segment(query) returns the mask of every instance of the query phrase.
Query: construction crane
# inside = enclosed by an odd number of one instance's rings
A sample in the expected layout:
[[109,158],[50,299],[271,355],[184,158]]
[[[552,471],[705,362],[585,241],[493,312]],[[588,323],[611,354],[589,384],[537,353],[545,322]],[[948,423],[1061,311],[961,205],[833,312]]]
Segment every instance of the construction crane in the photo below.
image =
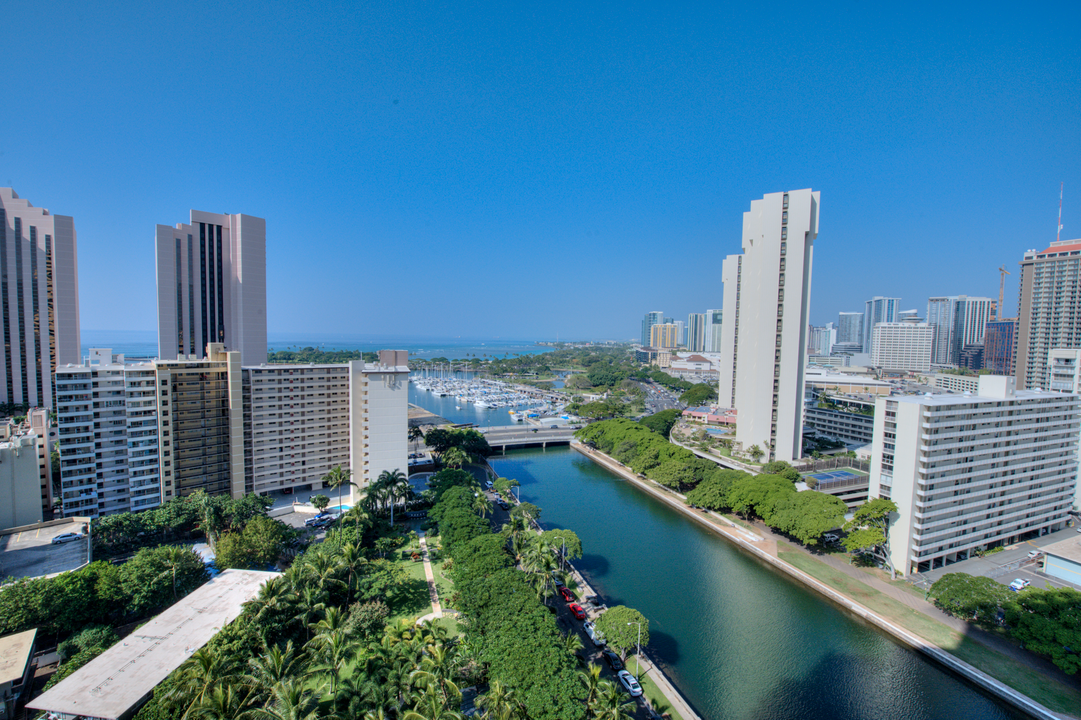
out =
[[1005,276],[1011,274],[1004,265],[999,267],[1000,277],[1000,288],[998,301],[998,305],[996,309],[996,320],[1002,319],[1002,308],[1004,300],[1004,284]]

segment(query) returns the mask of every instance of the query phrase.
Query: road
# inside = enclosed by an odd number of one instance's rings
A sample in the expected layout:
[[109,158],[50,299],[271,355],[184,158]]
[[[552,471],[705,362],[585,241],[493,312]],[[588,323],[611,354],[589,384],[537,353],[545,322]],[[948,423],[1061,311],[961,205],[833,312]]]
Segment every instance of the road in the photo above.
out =
[[486,437],[491,445],[500,445],[504,443],[525,442],[539,442],[547,440],[570,440],[574,432],[572,428],[564,426],[554,427],[538,427],[527,425],[516,425],[492,428],[488,429],[478,428]]
[[674,409],[682,410],[687,407],[678,401],[678,396],[665,388],[653,382],[636,382],[645,394],[645,400],[646,414],[649,415],[665,410]]
[[[563,633],[573,632],[577,633],[584,647],[578,653],[586,662],[598,665],[602,671],[602,678],[609,680],[622,689],[619,680],[603,658],[602,649],[595,646],[585,632],[583,624],[586,621],[579,621],[568,611],[568,604],[557,594],[547,601],[555,608],[557,625]],[[486,490],[485,494],[492,503],[493,511],[490,520],[493,531],[499,531],[509,520],[509,510],[503,510],[496,504],[497,494]],[[635,700],[635,710],[632,716],[637,720],[649,720],[650,714],[643,698],[632,698],[626,693],[626,700]],[[601,613],[580,601],[587,613],[587,619],[595,621]],[[633,662],[631,671],[633,675]],[[580,591],[575,593],[581,595]]]

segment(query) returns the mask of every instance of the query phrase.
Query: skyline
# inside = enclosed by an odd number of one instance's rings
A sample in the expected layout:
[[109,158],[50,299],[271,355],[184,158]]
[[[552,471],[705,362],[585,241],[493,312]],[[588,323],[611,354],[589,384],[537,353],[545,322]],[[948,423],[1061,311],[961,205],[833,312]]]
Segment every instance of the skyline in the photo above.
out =
[[951,6],[928,13],[864,7],[856,18],[842,9],[768,8],[579,8],[573,17],[544,6],[482,11],[382,4],[359,11],[331,4],[309,11],[253,7],[241,14],[214,6],[157,6],[133,11],[18,2],[9,12],[12,25],[39,29],[12,37],[9,94],[34,112],[7,114],[0,122],[0,180],[36,206],[73,217],[78,234],[81,324],[88,329],[155,330],[153,226],[187,221],[189,210],[251,214],[267,220],[268,332],[629,340],[645,312],[659,308],[676,319],[721,306],[720,260],[739,251],[742,213],[764,194],[811,187],[822,193],[823,213],[811,284],[810,321],[821,326],[876,295],[901,298],[901,306],[926,312],[927,297],[964,294],[997,298],[998,265],[1009,268],[1003,310],[1015,315],[1018,265],[1027,249],[1043,250],[1055,237],[1059,182],[1065,182],[1062,239],[1081,238],[1081,50],[1070,39],[1081,9],[1069,4],[978,16]]

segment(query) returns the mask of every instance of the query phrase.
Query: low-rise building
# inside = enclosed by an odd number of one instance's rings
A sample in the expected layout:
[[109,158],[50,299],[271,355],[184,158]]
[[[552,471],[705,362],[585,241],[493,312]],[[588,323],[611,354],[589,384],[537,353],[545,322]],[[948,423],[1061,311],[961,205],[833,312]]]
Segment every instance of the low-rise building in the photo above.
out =
[[1081,588],[1081,536],[1075,536],[1040,548],[1045,554],[1043,569],[1044,573],[1050,576],[1070,583]]
[[813,390],[805,407],[804,425],[808,428],[813,428],[816,434],[831,436],[849,445],[866,445],[873,440],[875,396],[867,395],[860,397],[849,395],[832,395]]
[[932,373],[929,378],[931,386],[937,389],[958,393],[969,393],[974,394],[978,392],[979,382],[979,375],[961,375],[950,373]]
[[886,395],[890,394],[892,387],[890,383],[859,374],[841,373],[818,367],[808,367],[805,373],[805,383],[808,388],[827,391],[839,395]]
[[11,435],[0,442],[0,530],[39,523],[44,519],[41,498],[41,481],[37,450],[38,438],[32,433]]
[[921,395],[877,399],[869,496],[891,498],[899,507],[889,529],[890,557],[899,573],[923,571],[968,557],[976,550],[1012,543],[1037,534],[1063,529],[1074,499],[1078,470],[1078,442],[1081,429],[1081,399],[1078,395],[1032,390],[1016,390],[1013,377],[981,375],[978,395]]
[[0,720],[12,720],[16,715],[16,705],[31,685],[34,652],[37,630],[34,629],[0,638]]

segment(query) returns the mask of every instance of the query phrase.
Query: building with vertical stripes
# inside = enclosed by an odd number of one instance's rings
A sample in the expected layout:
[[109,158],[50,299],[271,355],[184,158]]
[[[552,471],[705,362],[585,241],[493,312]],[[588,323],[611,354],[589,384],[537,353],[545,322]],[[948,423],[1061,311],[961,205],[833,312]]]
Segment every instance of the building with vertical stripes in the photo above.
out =
[[802,456],[804,381],[813,245],[818,232],[820,193],[804,189],[769,194],[753,202],[743,217],[742,254],[728,256],[722,264],[725,322],[721,328],[721,359],[719,365],[719,405],[736,408],[739,416],[735,441],[746,451],[756,444],[770,460],[792,461]]
[[900,298],[892,298],[876,296],[870,300],[866,301],[862,331],[863,335],[862,345],[864,354],[872,354],[874,350],[873,345],[873,330],[875,325],[879,323],[896,323],[900,321],[899,312]]
[[695,352],[701,352],[705,351],[705,315],[702,313],[689,313],[686,330],[686,346],[688,351]]
[[190,224],[156,225],[157,300],[159,356],[161,360],[200,358],[209,343],[223,344],[227,351],[238,351],[244,364],[260,364],[267,360],[265,219],[239,214],[217,214],[191,210]]
[[53,373],[58,364],[79,363],[81,354],[80,341],[76,235],[72,217],[53,214],[22,199],[10,188],[0,188],[0,310],[3,338],[0,361],[0,402],[52,408],[53,404]]
[[1057,348],[1066,349],[1081,348],[1081,239],[1054,241],[1045,251],[1028,250],[1020,264],[1019,312],[1015,348],[1015,371],[1018,387],[1029,388],[1048,388],[1048,357],[1051,350]]

